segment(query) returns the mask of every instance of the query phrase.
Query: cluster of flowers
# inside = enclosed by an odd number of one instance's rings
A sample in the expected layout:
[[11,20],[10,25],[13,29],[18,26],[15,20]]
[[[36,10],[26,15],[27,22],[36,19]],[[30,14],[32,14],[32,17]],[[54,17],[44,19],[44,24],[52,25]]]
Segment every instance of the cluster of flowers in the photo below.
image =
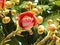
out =
[[[45,27],[43,25],[40,25],[38,26],[38,24],[41,24],[43,22],[43,17],[42,16],[38,16],[37,18],[35,14],[38,14],[43,9],[39,6],[37,8],[35,8],[36,4],[34,4],[31,1],[27,2],[27,4],[26,4],[26,9],[29,9],[29,8],[34,7],[32,8],[32,11],[27,11],[20,14],[17,17],[18,24],[17,25],[19,25],[20,28],[21,28],[21,30],[25,30],[29,32],[31,36],[33,33],[31,29],[32,27],[38,27],[38,30],[37,30],[38,34],[42,34],[45,31]],[[2,18],[2,23],[6,24],[10,22],[11,19],[10,19],[11,18],[6,16],[9,13],[9,11],[11,11],[11,14],[13,15],[16,14],[16,10],[8,10],[8,9],[5,9],[5,6],[6,8],[11,8],[12,5],[14,5],[15,3],[14,2],[13,3],[11,1],[2,0],[0,1],[0,8],[4,9],[3,11],[0,12],[4,12],[2,14],[0,14],[1,19]],[[52,39],[54,39],[52,40],[53,43],[53,40],[56,40],[56,43],[57,45],[60,45],[60,38],[57,38],[57,36],[55,35],[55,31],[56,31],[57,27],[55,26],[55,24],[53,24],[53,21],[50,19],[48,20],[48,23],[49,25],[48,25],[48,31],[47,30],[48,33],[47,36],[43,40],[39,41],[40,42],[33,45],[44,45],[47,39],[48,40],[52,36]],[[57,19],[58,22],[60,21],[60,19]],[[16,4],[18,4],[19,1],[18,0]],[[58,39],[56,40],[56,38]],[[51,42],[50,45],[51,45]],[[4,14],[2,15],[2,14]],[[4,15],[4,17],[3,16]]]

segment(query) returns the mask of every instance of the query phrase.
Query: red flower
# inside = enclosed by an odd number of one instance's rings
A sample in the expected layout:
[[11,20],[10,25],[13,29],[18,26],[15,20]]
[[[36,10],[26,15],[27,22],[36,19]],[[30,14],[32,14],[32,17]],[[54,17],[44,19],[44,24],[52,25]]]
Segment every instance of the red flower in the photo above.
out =
[[23,27],[21,28],[26,30],[32,28],[32,27],[37,25],[37,19],[33,13],[31,12],[25,12],[18,15],[18,23],[20,27]]
[[5,4],[6,0],[0,0],[0,8],[4,8],[5,6]]

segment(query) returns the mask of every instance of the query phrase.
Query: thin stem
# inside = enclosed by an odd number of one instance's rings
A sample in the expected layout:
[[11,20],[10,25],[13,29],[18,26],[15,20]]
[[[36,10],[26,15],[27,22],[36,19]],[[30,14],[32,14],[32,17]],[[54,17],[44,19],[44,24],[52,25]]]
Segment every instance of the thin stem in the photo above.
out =
[[51,31],[49,31],[46,37],[40,41],[37,45],[44,45],[47,40],[53,35],[53,32]]
[[35,43],[32,45],[36,45],[40,42],[41,38],[39,37]]
[[54,44],[56,40],[52,40],[48,45],[54,45]]
[[8,34],[6,38],[1,41],[0,45],[2,45],[8,41],[14,34],[15,36],[15,31],[11,32],[9,35]]
[[1,41],[0,45],[2,45],[7,42],[8,42],[8,41],[12,36],[17,34],[17,32],[21,30],[20,29],[17,24],[17,29],[6,36],[6,38],[5,38]]
[[47,35],[43,40],[42,40],[36,45],[44,45],[45,43],[49,38]]

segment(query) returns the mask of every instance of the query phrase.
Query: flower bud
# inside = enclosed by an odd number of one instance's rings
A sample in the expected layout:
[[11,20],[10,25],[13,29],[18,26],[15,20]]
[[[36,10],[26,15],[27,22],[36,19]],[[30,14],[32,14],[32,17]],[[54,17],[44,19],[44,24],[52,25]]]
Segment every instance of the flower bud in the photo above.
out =
[[32,4],[31,0],[30,2],[29,0],[27,3],[28,6],[31,6]]
[[50,24],[48,27],[49,30],[54,31],[56,30],[56,26],[54,24]]
[[11,1],[13,6],[15,5],[15,0],[9,0]]
[[37,8],[40,12],[42,9],[39,5]]
[[38,26],[38,34],[42,34],[43,33],[45,29],[43,25],[39,25],[41,26]]
[[52,19],[49,19],[47,22],[49,25],[53,23]]
[[2,23],[6,24],[10,22],[11,21],[10,17],[5,17],[2,19]]
[[11,1],[6,1],[6,5],[5,3],[6,7],[7,8],[11,8],[13,4]]
[[33,8],[32,12],[35,14],[39,13],[39,12],[37,8]]
[[7,8],[4,12],[3,10],[3,14],[6,15],[10,12],[9,11]]
[[38,18],[38,24],[41,24],[43,21],[43,17],[42,16],[38,16],[37,20]]
[[31,7],[27,5],[26,4],[25,9],[29,9]]
[[33,8],[38,4],[34,3],[32,4],[32,8]]
[[18,5],[20,1],[21,0],[15,0],[15,3]]
[[60,45],[60,38],[56,40],[56,45]]
[[58,17],[56,21],[59,22],[60,22],[60,19]]
[[14,15],[16,14],[16,10],[11,10],[11,14]]

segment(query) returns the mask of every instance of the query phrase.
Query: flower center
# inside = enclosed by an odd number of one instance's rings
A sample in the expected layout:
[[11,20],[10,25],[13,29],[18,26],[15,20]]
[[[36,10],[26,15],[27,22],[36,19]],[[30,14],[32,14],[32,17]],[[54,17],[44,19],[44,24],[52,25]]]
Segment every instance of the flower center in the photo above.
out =
[[33,20],[33,18],[26,16],[22,19],[22,26],[25,27],[26,27],[32,24]]

